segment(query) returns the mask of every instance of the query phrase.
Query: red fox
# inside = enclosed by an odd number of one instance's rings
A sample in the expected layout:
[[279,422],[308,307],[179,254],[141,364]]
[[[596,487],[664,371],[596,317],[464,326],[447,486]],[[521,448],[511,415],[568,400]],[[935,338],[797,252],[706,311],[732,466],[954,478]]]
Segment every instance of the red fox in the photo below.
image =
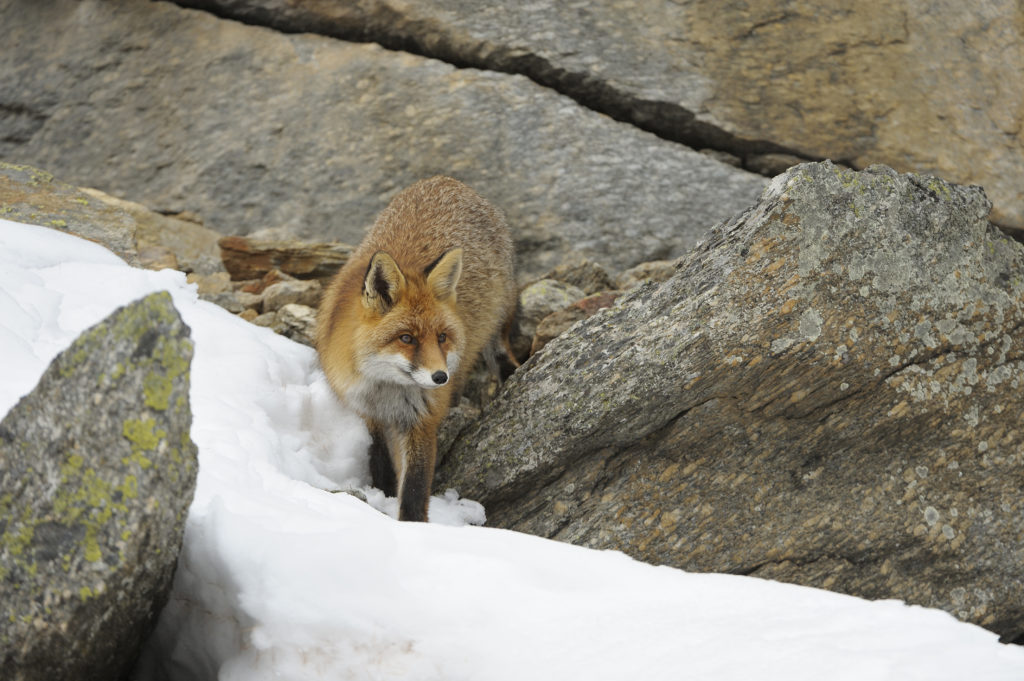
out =
[[436,458],[436,431],[478,357],[485,351],[513,368],[517,365],[509,349],[508,336],[517,304],[512,242],[502,214],[467,186],[452,178],[440,176],[418,182],[398,194],[379,216],[366,237],[326,290],[318,313],[316,345],[325,374],[334,391],[363,418],[371,434],[370,463],[373,485],[399,499],[399,520],[426,521]]

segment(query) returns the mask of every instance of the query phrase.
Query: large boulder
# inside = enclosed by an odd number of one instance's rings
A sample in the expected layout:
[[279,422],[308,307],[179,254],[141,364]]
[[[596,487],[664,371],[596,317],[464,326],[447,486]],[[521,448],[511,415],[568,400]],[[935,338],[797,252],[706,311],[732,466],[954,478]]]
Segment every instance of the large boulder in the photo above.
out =
[[982,190],[875,166],[858,173],[824,163],[798,166],[774,180],[755,207],[712,230],[709,239],[677,264],[677,273],[661,286],[647,283],[553,341],[519,370],[480,420],[467,428],[452,448],[437,481],[485,504],[490,524],[599,548],[619,549],[645,561],[690,569],[757,575],[874,598],[894,598],[943,609],[1014,639],[1024,634],[1024,523],[1024,437],[1021,389],[1024,384],[1024,248],[986,221],[990,205]]
[[300,238],[358,243],[376,215],[399,190],[423,177],[446,173],[467,182],[508,214],[524,278],[543,274],[574,250],[618,271],[645,260],[681,255],[699,240],[709,225],[749,205],[764,187],[764,179],[595,112],[522,76],[460,68],[435,60],[317,36],[288,34],[218,18],[208,13],[145,0],[112,3],[99,0],[0,0],[5,35],[0,51],[0,156],[44,167],[68,181],[88,185],[166,213],[192,212],[207,226],[225,234],[247,234],[265,228],[285,228]]
[[0,591],[5,610],[0,622],[0,678],[11,681],[67,679],[120,679],[126,676],[168,595],[197,475],[196,448],[190,439],[189,372],[193,344],[167,293],[158,293],[123,308],[89,330],[53,361],[34,390],[15,406],[0,423]]
[[795,156],[843,160],[859,168],[878,161],[901,169],[938,174],[958,182],[983,184],[995,202],[994,222],[1024,230],[1024,189],[1018,179],[1024,174],[1024,90],[1018,86],[1024,67],[1024,11],[1015,0],[987,0],[972,2],[893,0],[805,3],[792,0],[730,3],[713,0],[603,0],[585,3],[489,3],[485,9],[468,0],[367,0],[359,2],[268,0],[178,0],[182,4],[205,7],[220,14],[289,31],[309,31],[384,44],[475,67],[523,74],[608,114],[696,148],[710,147],[742,156],[747,167],[763,168]]

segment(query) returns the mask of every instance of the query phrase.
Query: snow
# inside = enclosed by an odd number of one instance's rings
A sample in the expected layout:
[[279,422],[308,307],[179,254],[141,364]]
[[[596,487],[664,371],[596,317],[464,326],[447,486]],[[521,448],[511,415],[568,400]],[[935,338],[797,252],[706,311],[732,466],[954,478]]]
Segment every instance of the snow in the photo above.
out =
[[[201,468],[172,594],[138,672],[143,681],[170,679],[395,679],[412,680],[595,679],[836,680],[1024,680],[1024,648],[1000,644],[994,634],[938,611],[891,601],[877,602],[748,577],[691,573],[639,563],[619,553],[592,550],[483,526],[483,508],[450,492],[431,500],[431,524],[396,522],[394,501],[368,487],[367,434],[359,419],[337,402],[326,385],[312,351],[202,301],[180,272],[133,270],[99,246],[59,232],[0,220],[0,414],[5,414],[34,384],[50,360],[82,331],[120,306],[156,290],[169,290],[196,343],[190,395]],[[362,488],[371,504],[331,490]]]

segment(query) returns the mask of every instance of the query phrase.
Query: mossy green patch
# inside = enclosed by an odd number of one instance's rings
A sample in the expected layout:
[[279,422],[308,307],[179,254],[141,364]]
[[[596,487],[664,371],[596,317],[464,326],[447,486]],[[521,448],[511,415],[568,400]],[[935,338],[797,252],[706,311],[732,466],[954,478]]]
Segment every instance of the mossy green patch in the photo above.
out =
[[173,381],[171,376],[153,371],[148,371],[143,380],[144,402],[147,406],[163,411],[168,408],[171,394],[173,390]]
[[952,194],[949,185],[935,177],[930,177],[927,183],[927,188],[947,201],[952,199]]
[[155,451],[161,440],[166,437],[166,431],[156,428],[156,423],[152,418],[126,420],[123,424],[122,434],[131,442],[133,451]]
[[133,499],[138,497],[138,482],[136,476],[132,475],[126,475],[124,478],[122,483],[115,488],[121,495],[123,499]]

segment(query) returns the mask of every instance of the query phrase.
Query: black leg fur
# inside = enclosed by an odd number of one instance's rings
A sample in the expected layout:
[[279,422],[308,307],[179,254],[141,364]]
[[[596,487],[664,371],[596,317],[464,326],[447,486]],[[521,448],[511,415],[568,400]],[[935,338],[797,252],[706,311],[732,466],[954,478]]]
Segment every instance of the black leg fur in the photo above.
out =
[[397,492],[397,483],[396,476],[385,440],[381,433],[374,432],[369,452],[370,456],[370,469],[373,486],[383,491],[386,496],[395,496]]
[[399,508],[399,520],[425,522],[428,518],[428,509],[433,471],[433,466],[422,460],[418,461],[414,459],[409,462],[409,468],[406,472]]

